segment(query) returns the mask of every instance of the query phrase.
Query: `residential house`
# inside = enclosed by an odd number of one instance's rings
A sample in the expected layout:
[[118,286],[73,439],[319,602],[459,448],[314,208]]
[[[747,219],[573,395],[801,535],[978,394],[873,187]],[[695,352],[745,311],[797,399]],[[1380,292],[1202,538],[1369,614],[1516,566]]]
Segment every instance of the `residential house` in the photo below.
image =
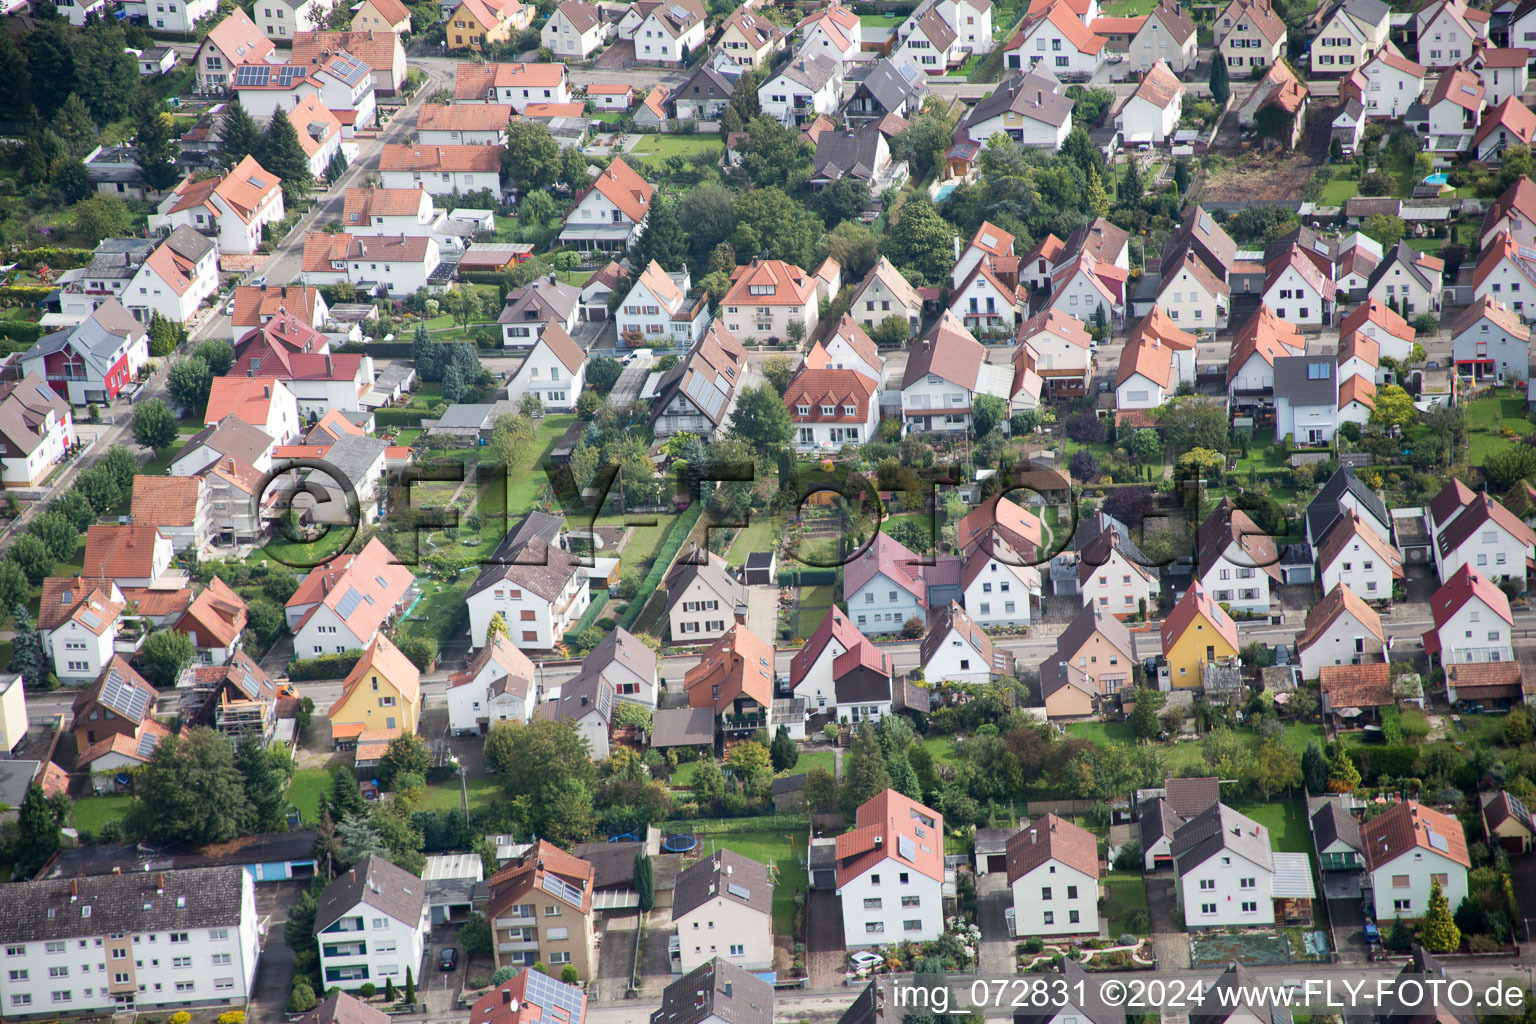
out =
[[[253,328],[259,327],[275,317],[290,315],[318,331],[324,326],[328,318],[328,305],[316,288],[302,285],[269,285],[260,287],[241,285],[234,289],[234,309],[231,315],[232,339],[242,338]],[[346,192],[350,200],[353,189]]]
[[901,410],[907,431],[964,431],[970,427],[973,397],[979,394],[993,395],[1007,401],[1011,395],[1012,368],[987,363],[984,348],[950,311],[946,310],[935,324],[912,344],[901,384]]
[[1341,301],[1357,302],[1364,300],[1368,302],[1366,295],[1370,275],[1382,259],[1383,253],[1379,244],[1357,230],[1339,241],[1337,254],[1333,267],[1333,277],[1337,295]]
[[667,576],[665,588],[670,629],[674,642],[703,641],[713,640],[728,632],[745,614],[747,595],[746,587],[725,571],[723,558],[709,553],[705,562],[693,561],[696,553],[678,561]]
[[1267,828],[1224,804],[1218,804],[1190,818],[1174,832],[1171,844],[1176,879],[1175,891],[1187,927],[1211,927],[1272,926],[1275,913],[1276,864]]
[[371,357],[354,353],[330,354],[327,337],[293,316],[282,315],[252,329],[236,342],[236,360],[231,369],[231,376],[256,380],[279,381],[291,392],[301,417],[314,421],[333,409],[357,414],[363,411],[362,399],[373,388],[375,376]]
[[189,176],[161,202],[150,222],[151,228],[175,229],[184,225],[214,238],[222,254],[253,254],[262,240],[264,227],[283,220],[284,212],[280,181],[261,167],[254,157],[246,156],[227,174],[195,181]]
[[171,542],[173,549],[178,552],[191,552],[195,556],[206,555],[211,547],[211,518],[207,491],[202,480],[195,477],[168,477],[136,475],[132,483],[131,517],[135,523],[154,527]]
[[[1039,569],[1027,560],[1035,555],[1027,555],[1014,548],[998,531],[965,548],[960,561],[960,583],[963,605],[977,622],[985,626],[1020,625],[1028,624],[1039,603],[1042,587]],[[1025,550],[1035,552],[1038,547]]]
[[1489,208],[1484,218],[1478,239],[1479,249],[1485,249],[1501,232],[1513,238],[1517,246],[1531,247],[1536,245],[1536,183],[1522,177],[1504,191]]
[[806,452],[827,449],[839,449],[846,444],[862,444],[874,437],[879,420],[879,384],[861,372],[849,369],[809,369],[802,365],[790,382],[783,398],[795,425],[797,450]]
[[692,283],[686,269],[676,274],[669,274],[653,260],[635,280],[629,292],[614,313],[617,332],[625,340],[632,338],[639,344],[667,347],[679,344],[690,346],[700,339],[709,320],[708,295],[702,293],[692,301],[687,297]]
[[248,609],[245,601],[218,577],[214,576],[192,601],[172,628],[185,634],[192,640],[198,663],[209,665],[226,665],[236,656],[248,621]]
[[1038,14],[1030,13],[1004,47],[1004,66],[1009,69],[1042,72],[1052,75],[1086,79],[1094,75],[1103,64],[1108,55],[1105,38],[1092,32],[1067,2],[1056,2],[1044,7]]
[[[64,1004],[73,1012],[109,1016],[131,996],[136,1005],[172,1011],[195,1011],[214,1004],[244,1006],[254,993],[260,946],[260,923],[251,871],[236,865],[150,872],[137,870],[18,882],[8,911],[0,912],[0,932],[15,967],[7,988],[7,1015],[26,1015],[30,1008]],[[162,957],[145,957],[143,967],[135,960],[134,936],[144,948],[152,943],[165,951]],[[110,984],[97,984],[102,962],[121,961]]]
[[795,31],[800,40],[797,52],[803,54],[818,54],[840,62],[851,59],[860,51],[861,29],[859,16],[846,6],[835,3],[824,9],[811,14],[797,24]]
[[[959,36],[953,24],[944,17],[936,4],[922,5],[927,10],[915,11],[897,28],[895,41],[890,53],[893,59],[914,65],[928,75],[943,74],[947,69],[961,63],[968,53],[960,44]],[[990,31],[986,40],[990,49]]]
[[887,655],[874,648],[846,614],[834,605],[792,659],[789,677],[790,689],[794,697],[805,702],[807,716],[828,715],[834,721],[857,723],[864,721],[876,722],[891,711],[893,667]]
[[305,3],[300,0],[263,0],[256,7],[254,13],[257,26],[268,38],[278,42],[288,43],[298,31],[314,31],[325,26],[331,7],[322,1]]
[[1488,25],[1488,13],[1475,11],[1463,0],[1434,0],[1415,11],[1415,20],[1418,31],[1418,61],[1429,68],[1443,68],[1455,65],[1472,56],[1477,42],[1487,37]]
[[1120,618],[1146,615],[1148,610],[1156,607],[1160,584],[1157,570],[1132,542],[1112,526],[1103,530],[1079,551],[1077,578],[1082,604],[1104,614]]
[[301,423],[296,397],[281,380],[228,377],[214,378],[205,412],[205,426],[221,423],[227,416],[234,416],[259,429],[279,441],[287,443],[297,439]]
[[349,26],[354,33],[370,32],[391,32],[401,35],[409,35],[412,30],[411,15],[408,7],[400,0],[364,0],[355,10]]
[[454,92],[455,103],[481,103],[510,105],[521,115],[530,104],[549,103],[559,104],[571,101],[568,70],[564,63],[461,63],[456,66]]
[[763,115],[772,117],[788,127],[799,127],[812,121],[819,115],[831,116],[841,107],[841,92],[843,80],[842,64],[831,57],[803,50],[758,87],[759,104]]
[[1127,51],[1127,60],[1134,71],[1147,71],[1158,61],[1165,62],[1175,74],[1182,74],[1196,64],[1198,47],[1196,27],[1190,13],[1182,3],[1161,0],[1147,15],[1131,39]]
[[617,261],[611,260],[601,268],[583,285],[578,294],[579,318],[585,321],[589,320],[596,321],[605,320],[608,315],[610,298],[628,274]]
[[772,887],[765,864],[724,848],[689,865],[679,872],[674,883],[671,919],[675,929],[676,952],[673,958],[674,973],[687,973],[717,960],[748,971],[767,971],[773,964]]
[[473,656],[465,670],[451,676],[448,682],[449,729],[457,736],[483,734],[500,721],[530,722],[536,696],[536,671],[534,663],[505,636],[498,634],[489,637]]
[[717,49],[724,52],[740,67],[757,67],[766,65],[774,55],[787,47],[787,33],[768,18],[750,9],[738,9],[725,18],[716,41]]
[[729,105],[739,79],[727,76],[708,64],[702,64],[691,73],[668,97],[674,116],[681,121],[713,120],[721,116]]
[[1287,37],[1285,24],[1268,0],[1233,0],[1217,16],[1214,26],[1214,37],[1219,54],[1230,69],[1244,69],[1274,65],[1283,54]]
[[865,77],[856,83],[851,97],[847,100],[842,112],[846,121],[851,124],[872,121],[882,122],[889,117],[908,119],[921,110],[922,103],[928,93],[927,78],[913,62],[883,57],[876,61]]
[[484,646],[492,618],[500,614],[515,645],[526,650],[551,650],[581,617],[590,603],[590,587],[580,559],[566,549],[564,517],[534,510],[505,536],[490,560],[484,565],[464,598],[469,608],[471,647]]
[[1263,302],[1273,308],[1280,319],[1301,327],[1318,327],[1332,323],[1335,289],[1329,274],[1319,268],[1318,263],[1307,257],[1298,245],[1291,245],[1269,262],[1262,292]]
[[791,322],[807,327],[815,323],[818,316],[817,279],[802,269],[779,260],[754,260],[751,264],[737,267],[732,276],[732,286],[720,302],[725,314],[726,326],[732,335],[755,340],[789,338]]
[[1512,642],[1513,619],[1508,599],[1490,578],[1463,564],[1430,598],[1433,627],[1422,635],[1426,654],[1436,658],[1442,667],[1464,663],[1513,661],[1514,657]]
[[1224,277],[1214,273],[1192,248],[1184,248],[1165,269],[1156,298],[1156,304],[1174,323],[1194,329],[1217,330],[1225,326],[1230,305],[1231,287]]
[[1085,829],[1051,812],[1024,824],[1008,841],[1006,848],[1008,882],[1012,896],[1014,934],[1022,936],[1099,934],[1098,881],[1101,872],[1095,835]]
[[1378,613],[1347,584],[1340,582],[1326,589],[1326,596],[1309,610],[1296,643],[1303,675],[1307,679],[1317,678],[1325,665],[1352,665],[1385,660],[1386,640]]
[[[922,300],[917,291],[885,256],[881,256],[854,292],[850,305],[850,314],[867,330],[873,330],[891,316],[906,319],[910,332],[915,332],[921,324]],[[875,378],[883,380],[883,375]]]
[[1452,361],[1458,376],[1473,384],[1487,380],[1522,383],[1528,379],[1530,356],[1530,330],[1517,312],[1488,294],[1484,294],[1459,314],[1452,327]]
[[1133,688],[1136,659],[1131,635],[1121,619],[1086,604],[1058,637],[1054,652],[1045,658],[1040,667],[1042,696],[1048,719],[1079,718],[1094,714],[1102,698],[1113,698]]
[[654,189],[621,158],[615,158],[593,181],[591,187],[582,193],[566,215],[559,241],[585,251],[617,252],[632,246],[643,231]]
[[1016,275],[1012,272],[997,272],[991,256],[985,256],[972,267],[971,272],[950,293],[950,314],[959,317],[966,329],[991,337],[1014,333],[1020,319],[1019,310],[1020,300],[1016,290]]
[[41,482],[78,442],[70,405],[38,373],[30,372],[22,379],[0,382],[0,487],[33,487]]
[[44,377],[52,388],[73,405],[110,402],[135,379],[149,358],[147,329],[117,299],[107,299],[81,324],[45,335],[19,357],[22,374]]
[[[306,234],[302,259],[303,277],[306,283],[323,284],[350,283],[360,291],[371,295],[396,297],[414,294],[422,288],[444,289],[446,282],[436,273],[442,261],[441,250],[435,238],[418,235],[388,235],[368,236],[311,232]],[[490,151],[491,147],[456,147]]]
[[1515,97],[1510,96],[1490,107],[1483,115],[1473,139],[1473,150],[1478,160],[1493,163],[1499,162],[1502,152],[1511,145],[1528,146],[1536,134],[1536,115]]
[[1200,666],[1235,658],[1239,648],[1236,624],[1231,615],[1221,608],[1200,582],[1196,581],[1188,588],[1161,625],[1163,655],[1172,687],[1180,690],[1200,686]]
[[950,275],[951,285],[957,287],[970,276],[978,263],[988,258],[1003,262],[1015,257],[1015,237],[984,220],[970,241],[958,254]]
[[1380,0],[1341,0],[1319,18],[1320,26],[1311,48],[1311,67],[1315,74],[1335,73],[1346,74],[1365,63],[1388,43],[1390,8]]
[[[1360,83],[1356,89],[1369,117],[1386,118],[1404,117],[1422,94],[1428,69],[1402,55],[1389,41],[1372,57],[1351,76],[1358,76]],[[1341,84],[1341,92],[1345,87],[1347,81]]]
[[1454,154],[1470,149],[1486,106],[1485,89],[1476,75],[1457,66],[1446,70],[1441,74],[1427,102],[1428,147],[1431,153]]
[[44,581],[36,628],[59,679],[68,683],[96,679],[114,656],[114,646],[123,624],[122,617],[128,604],[117,584],[111,578],[51,578]]
[[1051,308],[1020,324],[1016,337],[1019,346],[1015,351],[1016,360],[1020,351],[1028,351],[1033,364],[1032,369],[1042,379],[1044,392],[1049,396],[1073,397],[1086,395],[1092,375],[1092,339],[1081,320],[1058,309]]
[[1524,803],[1506,791],[1500,789],[1497,793],[1482,793],[1480,797],[1482,819],[1490,841],[1495,841],[1508,855],[1519,855],[1529,853],[1536,838],[1536,823]]
[[409,593],[414,588],[414,576],[379,539],[373,537],[358,553],[340,555],[310,571],[285,606],[286,623],[293,634],[296,656],[307,657],[369,648],[384,622],[410,604]]
[[508,42],[531,25],[535,9],[516,0],[461,0],[445,23],[445,44],[454,49],[466,49],[476,52]]
[[232,82],[235,68],[241,65],[273,63],[275,47],[242,9],[232,12],[211,29],[195,51],[193,61],[197,91],[204,94],[225,92]]
[[610,756],[609,738],[612,722],[615,696],[612,684],[595,674],[587,673],[567,681],[560,687],[559,694],[533,706],[533,716],[543,720],[572,723],[577,735],[584,739],[592,761],[604,761]]
[[1499,583],[1511,583],[1518,590],[1524,591],[1529,564],[1536,556],[1536,533],[1517,516],[1486,492],[1471,493],[1457,480],[1445,487],[1430,505],[1429,525],[1437,574],[1443,580],[1450,580],[1461,567],[1472,567],[1479,574]]
[[[510,104],[458,104],[424,104],[418,109],[417,142],[424,147],[471,145],[489,146],[506,145],[506,128],[517,114]],[[416,192],[406,191],[405,196],[425,196],[426,210],[431,211],[432,201],[424,188]],[[347,189],[349,199],[353,192],[377,194],[378,189]],[[385,211],[369,212],[375,217],[386,216]],[[415,210],[416,220],[421,221],[421,211]]]
[[857,810],[854,830],[836,837],[836,889],[843,907],[844,946],[856,948],[906,939],[916,942],[929,941],[943,932],[943,815],[889,788],[864,803]]
[[703,337],[658,383],[652,408],[652,425],[655,438],[665,438],[683,431],[695,433],[705,439],[712,438],[733,408],[740,371],[746,364],[746,350],[716,319],[710,326]]
[[1508,233],[1501,231],[1485,247],[1474,270],[1473,279],[1475,300],[1486,296],[1507,304],[1514,312],[1525,318],[1525,298],[1536,292],[1536,264]]
[[1403,317],[1383,302],[1370,298],[1340,321],[1340,351],[1356,346],[1359,341],[1368,340],[1376,347],[1377,361],[1383,356],[1400,361],[1408,360],[1411,355],[1416,333]]
[[217,423],[206,426],[196,434],[192,435],[170,464],[169,475],[179,476],[196,474],[217,463],[233,459],[239,463],[253,466],[260,474],[270,470],[274,440],[262,430],[232,415]]
[[568,336],[575,330],[579,317],[579,290],[573,285],[560,281],[557,275],[551,274],[509,292],[498,320],[501,326],[504,346],[527,349],[536,344],[547,329],[558,328]]
[[120,523],[96,523],[87,529],[84,565],[88,578],[111,580],[123,587],[151,587],[166,574],[174,558],[174,553],[170,538],[155,525],[128,525]]
[[698,664],[688,670],[684,678],[684,687],[690,708],[712,708],[723,732],[728,736],[739,736],[767,728],[774,695],[774,651],[772,645],[753,634],[743,624],[733,624],[701,656]]
[[147,324],[156,312],[175,323],[186,323],[199,308],[218,291],[219,282],[216,243],[186,226],[180,225],[150,253],[129,281],[121,296],[121,301],[135,317]]
[[327,985],[374,983],[380,979],[402,986],[407,968],[415,971],[421,969],[429,926],[429,911],[423,881],[372,852],[329,884],[319,897],[314,927],[320,953],[320,973]]
[[399,33],[391,31],[332,31],[318,30],[313,32],[299,32],[295,34],[289,63],[297,65],[320,65],[328,62],[336,52],[344,51],[368,65],[376,95],[392,97],[405,89],[407,72],[404,46]]
[[1150,143],[1160,145],[1170,141],[1180,118],[1185,91],[1184,86],[1167,64],[1159,60],[1145,74],[1137,88],[1125,101],[1115,116],[1115,126],[1126,144]]
[[422,189],[435,196],[489,190],[495,195],[500,196],[500,156],[495,147],[480,145],[423,145],[385,144],[380,157],[379,167],[382,186],[387,188]]
[[1143,336],[1126,345],[1122,350],[1115,381],[1115,403],[1117,420],[1127,419],[1126,413],[1157,408],[1165,403],[1176,392],[1178,385],[1175,353],[1172,347],[1164,344],[1159,338]]
[[565,0],[553,11],[541,30],[542,47],[549,49],[558,60],[585,61],[597,52],[610,37],[614,28],[597,5],[583,0]]
[[716,958],[675,979],[662,993],[661,1006],[649,1016],[650,1024],[757,1024],[773,1020],[774,987],[760,975],[750,973],[723,959]]
[[[1004,81],[986,97],[976,103],[962,119],[955,135],[956,142],[970,142],[980,147],[999,134],[1018,144],[1058,151],[1072,127],[1072,110],[1076,102],[1066,95],[1062,84],[1047,72],[1036,69]],[[1018,54],[1009,54],[1006,59],[1012,60]]]
[[341,695],[332,705],[328,714],[333,745],[338,747],[356,745],[362,740],[387,741],[402,735],[414,735],[417,731],[421,707],[420,671],[384,634],[378,634],[345,679]]
[[1347,807],[1346,796],[1330,795],[1321,799],[1320,805],[1312,812],[1309,820],[1320,869],[1324,871],[1361,871],[1364,867],[1364,851],[1359,822]]
[[544,408],[555,412],[572,411],[584,388],[586,353],[555,323],[546,327],[507,386],[507,399],[517,401],[525,394],[532,394],[540,400]]
[[[143,736],[154,736],[156,742],[168,733],[155,727],[160,724],[154,719],[159,693],[120,655],[113,655],[91,683],[76,693],[71,705],[71,720],[67,730],[73,735],[77,751],[84,752],[103,742],[108,750],[114,737],[128,739],[136,747]],[[69,583],[66,579],[49,583]]]
[[127,297],[128,286],[155,247],[152,241],[134,238],[103,239],[97,246],[86,266],[65,271],[58,276],[59,293],[58,298],[59,311],[72,323],[87,317],[110,298],[123,299]]
[[1323,536],[1318,548],[1319,579],[1325,592],[1343,583],[1367,601],[1388,602],[1392,600],[1394,585],[1405,578],[1402,555],[1389,543],[1381,539],[1359,514],[1339,516]]
[[1304,516],[1308,543],[1316,547],[1339,518],[1356,514],[1385,542],[1390,542],[1392,535],[1392,518],[1380,497],[1359,478],[1352,467],[1345,466],[1332,475],[1307,508]]
[[617,700],[630,702],[654,709],[659,701],[658,678],[658,655],[635,635],[620,627],[607,633],[603,641],[586,656],[577,679],[596,674],[612,686]]
[[1275,437],[1277,443],[1291,437],[1296,444],[1313,446],[1330,444],[1338,424],[1339,394],[1336,367],[1330,357],[1313,357],[1299,355],[1278,357],[1274,360],[1275,422]]
[[1197,529],[1194,574],[1214,601],[1233,611],[1259,617],[1268,616],[1271,605],[1271,586],[1280,584],[1279,555],[1274,538],[1257,526],[1251,518],[1228,498],[1224,498]]
[[1273,63],[1264,77],[1239,108],[1239,126],[1246,130],[1257,126],[1260,113],[1269,108],[1277,108],[1283,121],[1282,130],[1271,138],[1284,148],[1294,148],[1299,141],[1303,130],[1310,93],[1307,86],[1283,63]]
[[975,683],[989,682],[994,675],[1008,674],[1012,670],[1013,652],[994,647],[988,635],[957,603],[952,602],[947,606],[933,609],[928,628],[920,644],[920,661],[927,679]]
[[1126,287],[1128,272],[1123,268],[1099,259],[1086,249],[1067,260],[1052,275],[1050,306],[1092,320],[1102,315],[1107,324],[1122,319],[1126,312]]
[[491,922],[495,941],[494,960],[497,966],[530,967],[536,963],[574,966],[579,977],[592,978],[597,963],[594,930],[595,908],[593,898],[595,873],[592,865],[543,840],[536,840],[488,880],[490,893],[486,916]]
[[847,178],[862,182],[868,186],[873,197],[878,197],[888,190],[899,187],[907,180],[908,170],[906,161],[893,161],[885,132],[875,125],[855,129],[821,132],[817,138],[810,182],[812,189],[818,191],[837,181]]
[[1456,818],[1424,806],[1411,799],[1392,804],[1386,811],[1364,823],[1361,830],[1369,884],[1374,895],[1377,920],[1420,920],[1427,912],[1431,888],[1436,882],[1450,905],[1459,906],[1467,894],[1467,873],[1470,863],[1464,830]]
[[920,561],[915,554],[882,531],[844,568],[844,598],[850,614],[862,632],[868,635],[896,633],[912,618],[925,619],[928,608],[926,588],[905,568]]
[[1528,62],[1536,50],[1525,48],[1494,48],[1478,46],[1463,66],[1477,74],[1485,89],[1485,100],[1489,107],[1497,107],[1508,99],[1521,97],[1529,84]]

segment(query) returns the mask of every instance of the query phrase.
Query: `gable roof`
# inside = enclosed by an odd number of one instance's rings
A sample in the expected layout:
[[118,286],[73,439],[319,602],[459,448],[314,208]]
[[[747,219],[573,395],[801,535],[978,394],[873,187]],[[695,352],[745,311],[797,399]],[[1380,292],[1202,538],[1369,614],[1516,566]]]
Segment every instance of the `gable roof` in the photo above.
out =
[[1141,99],[1160,109],[1164,109],[1179,101],[1184,93],[1183,83],[1175,76],[1165,61],[1159,58],[1153,66],[1145,75],[1132,96]]
[[165,538],[154,525],[93,524],[88,528],[83,571],[92,577],[105,579],[132,578],[149,578],[154,576],[154,555],[156,543]]
[[[285,606],[296,609],[312,605],[329,607],[355,636],[365,639],[373,636],[414,582],[414,576],[378,538],[374,537],[356,554],[342,554],[310,571]],[[298,628],[302,627],[312,611],[300,621]]]
[[1483,802],[1483,814],[1486,825],[1490,832],[1506,820],[1513,820],[1529,833],[1536,834],[1536,824],[1524,803],[1506,791],[1501,789]]
[[1169,651],[1188,628],[1192,626],[1197,618],[1204,618],[1225,639],[1235,652],[1239,646],[1235,621],[1213,601],[1201,583],[1195,581],[1188,589],[1161,624],[1161,635],[1164,652]]
[[274,52],[275,46],[260,30],[243,9],[237,8],[208,31],[205,42],[210,43],[229,59],[231,65],[262,63]]
[[1439,78],[1426,106],[1431,108],[1444,101],[1475,113],[1481,111],[1484,105],[1485,89],[1480,79],[1472,72],[1460,67],[1446,68]]
[[1450,555],[1475,533],[1487,525],[1501,528],[1526,550],[1536,544],[1536,532],[1485,491],[1477,493],[1458,515],[1435,538],[1441,556]]
[[1474,140],[1474,145],[1479,145],[1500,127],[1521,144],[1529,144],[1536,135],[1536,115],[1515,96],[1509,96],[1482,115]]
[[1431,609],[1436,633],[1446,625],[1452,616],[1471,600],[1479,600],[1512,626],[1514,622],[1507,598],[1491,579],[1473,570],[1469,564],[1463,564],[1431,597]]
[[718,426],[724,419],[739,381],[739,373],[746,364],[747,354],[744,347],[718,319],[713,320],[703,336],[673,368],[665,373],[657,387],[655,401],[652,406],[652,422],[660,417],[678,395],[684,395],[712,423]]
[[1053,813],[1048,813],[1023,825],[1006,843],[1006,868],[1009,886],[1052,859],[1097,880],[1100,873],[1096,838],[1091,832]]
[[1212,216],[1201,207],[1195,206],[1187,213],[1165,247],[1160,269],[1164,278],[1168,277],[1170,269],[1182,255],[1184,248],[1192,247],[1205,265],[1222,280],[1226,280],[1231,267],[1236,260],[1237,245]]
[[844,595],[856,594],[878,574],[907,591],[916,599],[920,607],[926,607],[927,597],[925,588],[901,566],[918,561],[915,554],[883,531],[878,531],[861,553],[844,567]]
[[1267,828],[1223,803],[1216,803],[1188,819],[1173,835],[1171,849],[1178,874],[1183,874],[1224,850],[1237,854],[1263,870],[1274,872],[1274,859]]
[[341,694],[328,711],[334,723],[336,716],[343,713],[346,703],[368,675],[377,673],[394,685],[403,704],[410,705],[417,703],[420,696],[420,671],[383,633],[374,636],[373,641],[345,679]]
[[1469,330],[1484,318],[1516,339],[1529,342],[1531,330],[1512,309],[1486,292],[1458,315],[1453,325],[1451,334],[1455,337]]
[[738,697],[746,696],[765,709],[772,707],[774,686],[774,648],[740,624],[735,624],[716,640],[684,678],[684,686],[693,707],[714,707],[716,714],[724,714]]
[[592,184],[592,189],[604,196],[630,221],[638,223],[646,217],[655,187],[647,182],[621,158],[614,158]]
[[1373,324],[1395,337],[1410,343],[1415,340],[1416,330],[1394,310],[1378,299],[1372,297],[1345,317],[1340,325],[1341,344],[1359,333],[1368,324]]
[[[816,290],[816,279],[801,268],[780,260],[768,259],[737,267],[733,272],[731,287],[721,301],[721,305],[783,306],[802,307]],[[754,293],[753,289],[770,289]]]
[[1464,831],[1458,819],[1407,799],[1393,805],[1380,815],[1364,823],[1361,831],[1367,867],[1371,872],[1390,864],[1405,853],[1416,849],[1433,851],[1465,867],[1471,867]]
[[931,611],[928,628],[920,644],[920,664],[927,666],[947,641],[952,630],[978,655],[989,672],[998,674],[1012,670],[1013,652],[994,647],[989,636],[980,628],[958,603],[951,601],[948,605]]
[[1122,385],[1138,374],[1167,391],[1173,387],[1175,368],[1173,350],[1156,338],[1142,337],[1131,341],[1123,348],[1117,369],[1116,388]]
[[522,901],[529,894],[537,890],[541,898],[555,898],[584,916],[591,912],[595,873],[592,864],[542,839],[537,839],[516,859],[503,865],[487,882],[491,891],[489,916],[500,916],[505,909]]
[[137,475],[133,478],[131,514],[135,522],[151,525],[186,527],[195,525],[202,488],[202,481],[194,477],[169,477]]
[[420,929],[424,910],[426,883],[416,876],[396,866],[377,854],[369,854],[365,860],[331,882],[320,895],[315,920],[315,931],[317,935],[361,904],[384,914],[413,929]]
[[722,849],[707,857],[701,858],[678,873],[675,880],[672,913],[673,920],[683,917],[718,897],[730,903],[753,910],[766,917],[771,914],[773,889],[768,881],[766,864],[727,849]]
[[[1221,18],[1231,17],[1236,24],[1246,19],[1256,32],[1272,44],[1284,38],[1286,33],[1285,24],[1267,0],[1234,0],[1222,13]],[[1230,32],[1237,30],[1235,24]]]
[[1379,641],[1384,642],[1385,637],[1378,613],[1359,597],[1345,584],[1340,582],[1322,600],[1310,608],[1296,642],[1298,649],[1310,647],[1319,640],[1329,627],[1346,615],[1351,616],[1363,626]]
[[945,310],[936,322],[911,345],[901,387],[905,389],[914,385],[930,374],[959,385],[967,390],[975,390],[982,366],[986,363],[986,351],[950,310]]
[[854,829],[836,838],[837,883],[840,887],[887,860],[893,860],[934,880],[943,881],[943,817],[937,812],[892,789],[887,789],[863,803],[857,810]]
[[989,96],[978,101],[962,121],[962,130],[1007,113],[1014,113],[1031,120],[1058,127],[1068,123],[1075,102],[1062,91],[1059,82],[1036,71],[1031,71],[1007,80],[997,87]]
[[327,62],[331,54],[338,50],[343,50],[365,63],[371,70],[393,73],[396,55],[403,54],[403,45],[398,34],[392,31],[319,30],[315,31],[299,31],[294,34],[291,51],[290,64],[318,64]]
[[1277,316],[1262,302],[1260,307],[1241,327],[1235,340],[1227,369],[1227,382],[1231,383],[1255,354],[1273,367],[1277,359],[1304,351],[1305,339],[1298,328]]
[[239,637],[247,624],[248,610],[246,602],[218,576],[214,576],[209,583],[190,603],[177,624],[178,631],[185,625],[204,631],[224,646],[232,645]]
[[1339,516],[1348,514],[1348,509],[1343,503],[1346,496],[1352,498],[1356,504],[1371,514],[1372,518],[1385,529],[1390,528],[1392,521],[1383,500],[1357,475],[1352,467],[1346,466],[1336,471],[1323,486],[1318,494],[1308,506],[1305,514],[1309,533],[1315,539],[1320,540]]
[[719,957],[715,957],[668,984],[662,993],[661,1004],[649,1017],[650,1024],[703,1024],[708,1021],[721,1021],[730,1024],[771,1024],[773,1018],[774,988],[768,982]]

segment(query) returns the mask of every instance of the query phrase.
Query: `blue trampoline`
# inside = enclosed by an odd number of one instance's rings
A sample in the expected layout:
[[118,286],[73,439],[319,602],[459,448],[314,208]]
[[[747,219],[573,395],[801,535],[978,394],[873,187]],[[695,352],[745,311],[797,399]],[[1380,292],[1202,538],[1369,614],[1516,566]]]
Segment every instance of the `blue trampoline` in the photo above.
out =
[[691,834],[680,834],[668,837],[662,841],[661,847],[669,853],[683,853],[693,850],[698,844],[697,837]]
[[608,843],[626,842],[639,842],[639,837],[631,833],[623,833],[611,836],[607,840]]

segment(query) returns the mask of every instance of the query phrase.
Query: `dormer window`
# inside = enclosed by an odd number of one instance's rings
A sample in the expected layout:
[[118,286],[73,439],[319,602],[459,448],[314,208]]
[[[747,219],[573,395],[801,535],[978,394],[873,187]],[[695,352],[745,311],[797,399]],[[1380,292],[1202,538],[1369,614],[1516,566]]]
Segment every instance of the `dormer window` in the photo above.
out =
[[834,406],[830,405],[821,405],[821,411],[822,415],[831,416],[834,412]]
[[797,410],[797,414],[802,416],[809,415],[809,405],[797,405],[796,410]]

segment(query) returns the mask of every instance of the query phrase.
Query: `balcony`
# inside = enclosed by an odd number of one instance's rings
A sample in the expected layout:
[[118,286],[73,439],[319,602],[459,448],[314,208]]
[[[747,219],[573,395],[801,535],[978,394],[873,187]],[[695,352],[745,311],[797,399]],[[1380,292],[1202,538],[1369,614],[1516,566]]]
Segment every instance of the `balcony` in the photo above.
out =
[[758,713],[734,715],[728,714],[722,716],[722,722],[725,729],[730,730],[753,730],[767,727],[767,713],[758,712]]
[[536,941],[525,941],[503,942],[498,944],[498,951],[505,953],[528,952],[537,952],[540,944]]

